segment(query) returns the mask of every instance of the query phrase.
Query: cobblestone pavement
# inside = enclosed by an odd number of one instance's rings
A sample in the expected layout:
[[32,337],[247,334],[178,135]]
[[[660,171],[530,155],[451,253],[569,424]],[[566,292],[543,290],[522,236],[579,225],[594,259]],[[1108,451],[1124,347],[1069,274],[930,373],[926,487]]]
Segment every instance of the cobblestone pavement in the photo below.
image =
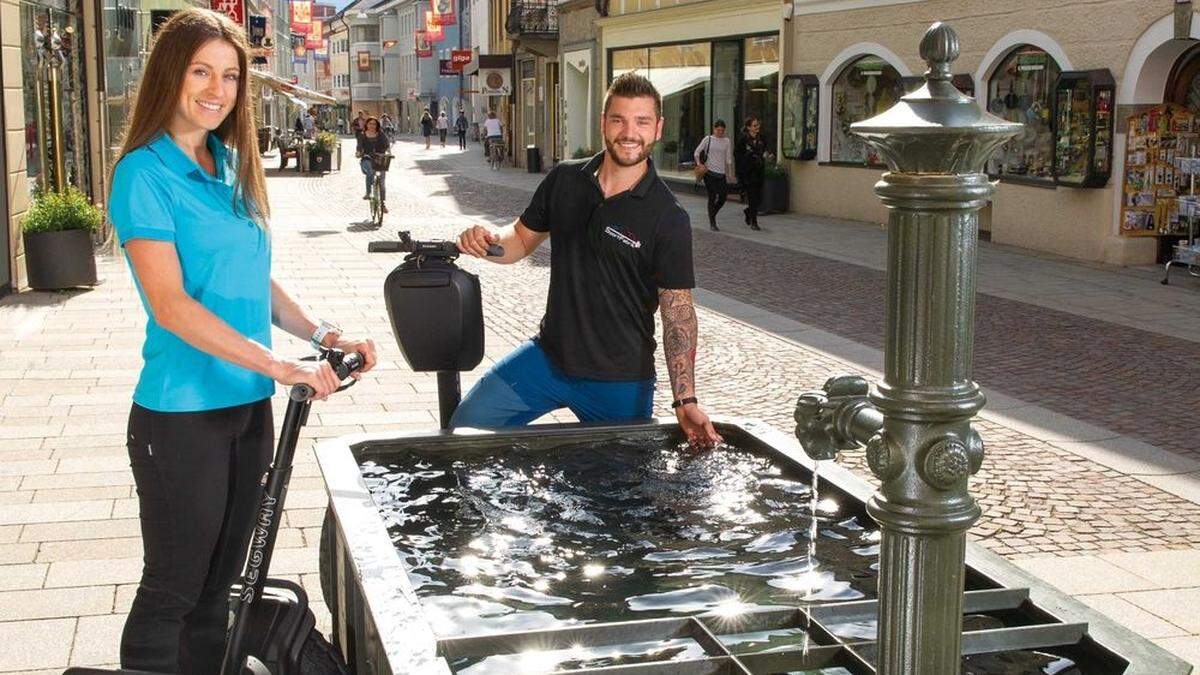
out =
[[[143,315],[123,260],[101,258],[102,285],[92,291],[66,294],[25,293],[0,300],[0,640],[0,672],[60,672],[67,664],[110,664],[140,569],[137,505],[123,445],[128,399],[138,368]],[[1171,610],[1200,590],[1161,590],[1153,563],[1174,555],[1193,564],[1200,535],[1200,507],[994,421],[978,425],[988,445],[987,462],[972,484],[985,512],[971,537],[1003,555],[1093,553],[1111,585],[1084,588],[1094,606],[1182,653],[1200,652],[1194,617],[1172,618]],[[365,254],[367,242],[381,235],[360,222],[367,213],[357,169],[348,163],[341,171],[322,177],[273,172],[268,182],[274,210],[274,276],[317,315],[377,338],[383,362],[355,388],[315,407],[304,439],[388,429],[428,429],[437,423],[434,378],[409,372],[390,334],[381,294],[383,278],[399,257]],[[711,412],[764,419],[789,433],[792,410],[798,392],[855,369],[835,357],[702,307],[697,389]],[[448,237],[478,217],[508,221],[529,197],[527,192],[446,176],[436,152],[420,153],[403,144],[389,176],[388,232],[409,228],[416,237]],[[779,313],[811,292],[788,254],[749,249],[703,232],[696,239],[702,286],[728,295],[780,304]],[[549,256],[545,250],[509,268],[467,258],[462,265],[482,277],[488,326],[486,366],[534,332],[544,306]],[[315,545],[326,496],[307,441],[300,447],[272,573],[299,580],[318,598]],[[666,373],[659,372],[658,414],[669,415]],[[276,334],[277,349],[304,353],[303,342]],[[861,453],[849,453],[840,461],[865,476]],[[1055,363],[1044,370],[1061,374],[1069,365]],[[313,606],[323,624],[329,619],[319,602]],[[776,267],[793,271],[785,280],[774,275]],[[866,325],[852,324],[869,344]],[[857,289],[848,270],[844,285]],[[1043,562],[1048,578],[1056,571]]]

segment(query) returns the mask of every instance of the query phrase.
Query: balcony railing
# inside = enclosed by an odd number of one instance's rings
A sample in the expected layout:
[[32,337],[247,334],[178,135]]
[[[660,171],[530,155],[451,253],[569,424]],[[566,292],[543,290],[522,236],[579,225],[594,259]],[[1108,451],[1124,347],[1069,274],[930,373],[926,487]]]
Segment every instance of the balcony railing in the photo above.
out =
[[556,0],[514,0],[506,22],[506,31],[513,36],[540,36],[553,37],[558,35],[558,13]]

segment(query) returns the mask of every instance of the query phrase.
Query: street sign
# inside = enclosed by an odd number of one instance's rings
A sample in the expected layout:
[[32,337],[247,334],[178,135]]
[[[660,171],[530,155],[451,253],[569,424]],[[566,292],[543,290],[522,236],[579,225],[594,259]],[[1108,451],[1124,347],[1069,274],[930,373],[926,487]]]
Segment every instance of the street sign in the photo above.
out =
[[466,65],[470,63],[473,57],[473,50],[466,49],[461,50],[452,48],[450,61],[455,72],[461,72]]

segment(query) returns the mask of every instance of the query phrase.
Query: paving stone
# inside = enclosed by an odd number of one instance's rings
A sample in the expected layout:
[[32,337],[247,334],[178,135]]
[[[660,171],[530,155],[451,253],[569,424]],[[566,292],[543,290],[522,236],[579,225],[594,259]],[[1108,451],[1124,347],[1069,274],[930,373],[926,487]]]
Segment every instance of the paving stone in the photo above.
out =
[[30,489],[34,490],[47,489],[74,488],[122,485],[133,485],[134,481],[131,471],[127,469],[123,471],[92,473],[82,473],[59,475],[51,475],[29,476],[24,478],[21,483],[22,489]]
[[113,456],[93,456],[77,458],[60,459],[55,473],[62,474],[129,471],[129,460],[127,454]]
[[0,492],[0,505],[15,504],[26,504],[33,501],[34,493],[31,491],[15,491],[11,492]]
[[1187,635],[1187,631],[1146,611],[1117,595],[1102,594],[1100,595],[1080,595],[1077,599],[1111,619],[1144,637],[1151,638],[1173,637]]
[[112,502],[108,500],[92,501],[66,502],[9,505],[0,511],[0,524],[36,523],[93,520],[108,517],[112,510]]
[[79,618],[74,639],[74,646],[69,663],[74,666],[99,666],[119,661],[120,639],[126,617],[120,614],[107,614],[100,616],[87,616]]
[[140,536],[140,522],[135,519],[86,521],[67,523],[34,523],[25,526],[19,538],[23,542],[48,542],[102,539],[116,539]]
[[18,541],[22,526],[20,525],[8,525],[6,526],[0,526],[0,544],[14,543]]
[[1096,594],[1108,594],[1162,588],[1158,583],[1144,578],[1093,556],[1014,558],[1010,561],[1069,595]]
[[1143,576],[1149,574],[1164,587],[1200,587],[1200,548],[1186,550],[1171,550],[1140,553],[1116,553],[1100,554],[1099,558],[1116,566]]
[[52,668],[61,669],[68,661],[75,631],[76,618],[47,620],[0,622],[0,643],[6,646],[0,653],[0,671],[31,670],[41,668]]
[[0,565],[5,565],[31,563],[35,562],[38,551],[38,544],[21,544],[11,543],[9,544],[0,544]]
[[21,590],[41,588],[46,577],[48,566],[44,564],[32,563],[34,564],[16,564],[0,566],[0,591]]
[[1194,635],[1200,634],[1200,614],[1197,610],[1200,605],[1200,587],[1196,588],[1163,590],[1122,593],[1121,598],[1177,626]]
[[130,497],[133,492],[132,486],[119,485],[121,486],[108,486],[77,488],[51,489],[35,490],[32,500],[34,503],[51,502],[90,501],[108,499],[125,499]]
[[1200,637],[1192,636],[1180,637],[1161,638],[1152,640],[1157,644],[1196,667],[1193,672],[1200,670]]
[[57,465],[57,461],[51,460],[36,460],[24,461],[15,460],[0,462],[0,475],[15,476],[39,474],[49,474],[54,473]]
[[142,557],[113,558],[92,560],[69,560],[50,563],[44,586],[50,588],[135,583],[140,580],[143,564]]
[[117,538],[67,541],[50,541],[31,545],[36,546],[36,562],[50,563],[62,561],[103,560],[116,557],[125,558],[141,558],[143,551],[140,537]]
[[33,619],[65,618],[89,615],[108,614],[112,611],[115,586],[95,586],[90,587],[63,589],[48,589],[0,592],[0,621],[21,621]]

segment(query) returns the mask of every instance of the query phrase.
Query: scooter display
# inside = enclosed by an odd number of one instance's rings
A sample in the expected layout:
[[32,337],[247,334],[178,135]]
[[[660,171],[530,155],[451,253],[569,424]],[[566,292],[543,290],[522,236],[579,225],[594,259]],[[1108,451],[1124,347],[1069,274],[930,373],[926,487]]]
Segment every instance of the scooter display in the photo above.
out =
[[[261,504],[257,514],[241,582],[230,589],[234,615],[228,639],[221,675],[349,675],[342,656],[315,628],[315,620],[303,588],[292,582],[267,577],[282,514],[300,432],[307,422],[313,390],[304,383],[292,386],[274,457],[268,471]],[[364,365],[359,354],[330,349],[313,358],[329,362],[339,380],[345,380]],[[65,670],[64,675],[97,675],[107,673],[130,675],[154,675],[144,671],[77,668]],[[336,390],[341,392],[353,384],[352,380]]]

